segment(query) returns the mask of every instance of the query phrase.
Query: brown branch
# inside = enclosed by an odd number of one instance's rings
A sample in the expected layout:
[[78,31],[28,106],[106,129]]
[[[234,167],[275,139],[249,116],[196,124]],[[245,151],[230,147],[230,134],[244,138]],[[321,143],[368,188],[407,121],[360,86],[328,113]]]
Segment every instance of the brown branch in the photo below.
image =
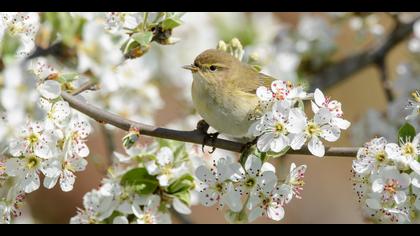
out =
[[[75,109],[96,120],[101,123],[106,123],[126,131],[129,131],[130,127],[134,127],[139,129],[142,135],[168,139],[204,145],[240,153],[243,149],[245,144],[224,139],[217,138],[213,141],[205,139],[205,134],[197,130],[187,131],[182,131],[158,127],[129,120],[101,109],[89,104],[82,100],[65,92],[62,92],[62,97]],[[358,148],[354,147],[327,147],[325,156],[342,156],[355,157],[357,153]],[[308,149],[306,147],[300,150],[292,150],[287,153],[292,154],[311,155]]]
[[408,23],[397,22],[392,32],[377,45],[364,51],[347,57],[339,61],[328,66],[310,79],[311,87],[312,89],[319,88],[328,88],[343,80],[353,74],[381,60],[398,44],[408,37],[412,32],[414,24],[420,17],[415,17],[417,18]]

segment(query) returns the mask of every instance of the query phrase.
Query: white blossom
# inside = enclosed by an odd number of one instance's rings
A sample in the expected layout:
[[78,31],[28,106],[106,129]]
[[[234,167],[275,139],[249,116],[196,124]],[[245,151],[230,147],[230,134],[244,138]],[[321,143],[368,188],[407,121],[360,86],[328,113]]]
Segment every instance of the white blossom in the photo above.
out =
[[160,186],[168,186],[171,180],[179,177],[186,172],[187,168],[184,164],[179,165],[175,166],[176,164],[174,159],[173,152],[170,148],[166,147],[162,147],[156,156],[156,160],[153,160],[145,163],[146,168],[150,175],[157,175],[157,178],[159,181]]
[[331,125],[332,116],[330,112],[327,108],[321,108],[315,115],[313,120],[307,121],[305,114],[301,110],[297,110],[289,116],[290,122],[300,125],[296,127],[297,131],[291,132],[295,134],[293,139],[290,145],[292,149],[296,150],[300,149],[308,140],[308,148],[310,152],[314,155],[319,157],[323,157],[325,153],[325,148],[323,144],[320,139],[321,137],[329,142],[333,142],[337,140],[340,136],[340,128]]
[[200,201],[203,205],[208,207],[218,203],[221,210],[225,204],[233,211],[237,212],[242,209],[242,205],[240,201],[240,195],[239,191],[236,191],[232,183],[228,181],[232,176],[232,170],[230,166],[231,163],[226,159],[219,159],[219,161],[213,165],[213,166],[210,170],[205,166],[201,166],[196,169],[196,174],[197,178],[201,181],[200,186],[201,187],[200,194]]

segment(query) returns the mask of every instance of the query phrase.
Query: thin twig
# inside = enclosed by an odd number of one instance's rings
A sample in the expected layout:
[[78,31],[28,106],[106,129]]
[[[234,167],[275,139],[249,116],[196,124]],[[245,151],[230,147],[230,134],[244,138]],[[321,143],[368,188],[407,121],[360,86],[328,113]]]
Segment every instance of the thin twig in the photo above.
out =
[[[62,97],[75,109],[94,119],[103,124],[106,123],[126,131],[129,131],[130,127],[134,127],[139,129],[141,135],[142,135],[175,140],[185,142],[200,144],[226,150],[240,153],[243,149],[245,144],[224,139],[219,138],[212,140],[205,139],[205,134],[199,130],[185,131],[173,130],[135,122],[101,109],[89,104],[82,100],[65,92],[62,92]],[[352,157],[356,156],[358,148],[352,147],[327,147],[325,155],[328,156],[347,156]],[[290,154],[311,155],[307,147],[300,150],[292,150],[287,153]]]
[[73,91],[72,91],[71,95],[75,96],[87,90],[89,90],[93,88],[97,83],[93,81],[88,81],[90,82],[87,82],[82,85],[77,89]]
[[386,37],[376,46],[367,49],[362,52],[349,56],[339,61],[328,66],[310,79],[311,87],[312,89],[319,88],[327,88],[347,78],[351,75],[365,68],[383,58],[398,44],[408,37],[412,33],[414,24],[420,17],[416,17],[413,21],[406,23],[397,22],[397,23],[391,33]]

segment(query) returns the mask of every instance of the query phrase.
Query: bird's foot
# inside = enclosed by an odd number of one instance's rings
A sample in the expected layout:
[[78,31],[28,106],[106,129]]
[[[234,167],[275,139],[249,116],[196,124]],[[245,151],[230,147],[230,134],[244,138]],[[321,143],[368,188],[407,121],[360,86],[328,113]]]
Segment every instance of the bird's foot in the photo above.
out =
[[214,147],[215,141],[216,141],[219,134],[218,132],[214,133],[206,133],[206,136],[205,134],[203,141],[202,150],[204,153],[204,148],[206,143],[210,143],[211,147],[212,145],[212,150],[208,152],[210,153],[209,154],[215,153],[214,152],[216,149],[216,147]]
[[214,133],[208,133],[208,130],[210,126],[208,124],[205,120],[200,120],[197,124],[197,125],[196,129],[202,133],[204,135],[202,147],[202,151],[205,152],[204,149],[205,145],[209,142],[211,146],[213,146],[211,151],[208,153],[212,154],[216,149],[214,146],[215,141],[217,138],[219,134],[218,132]]
[[197,123],[196,128],[196,129],[202,133],[207,134],[209,127],[210,127],[208,123],[204,120],[201,120]]

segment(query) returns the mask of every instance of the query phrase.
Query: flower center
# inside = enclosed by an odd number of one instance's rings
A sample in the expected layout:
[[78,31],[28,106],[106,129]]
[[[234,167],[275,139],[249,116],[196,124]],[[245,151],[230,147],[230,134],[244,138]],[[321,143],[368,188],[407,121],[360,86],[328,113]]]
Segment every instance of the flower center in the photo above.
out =
[[316,124],[312,122],[309,122],[306,128],[306,133],[310,136],[319,136],[321,132],[321,131],[320,127]]
[[382,162],[386,159],[386,155],[384,151],[381,151],[377,153],[375,157],[377,161]]
[[267,197],[263,199],[262,202],[262,206],[264,209],[268,209],[269,205],[271,204],[272,200],[270,197]]
[[172,165],[168,164],[164,165],[161,169],[161,171],[163,175],[171,175],[172,171]]
[[245,183],[246,187],[250,188],[254,187],[256,182],[255,179],[251,178],[250,178],[246,180]]
[[303,179],[296,179],[292,181],[290,181],[291,184],[295,186],[299,186],[303,187],[305,183]]
[[34,133],[30,134],[27,138],[27,139],[30,144],[34,144],[34,143],[38,142],[39,137],[38,136],[37,134]]
[[411,156],[415,154],[416,153],[415,148],[412,144],[413,143],[406,143],[402,148],[402,152],[404,155]]
[[216,191],[220,193],[223,192],[223,184],[221,183],[217,183],[215,186]]
[[284,123],[278,122],[275,124],[275,132],[279,134],[279,133],[283,133],[285,130],[285,128],[283,124]]
[[147,214],[144,214],[143,219],[146,224],[153,224],[155,222],[154,219],[153,215],[149,213],[145,213]]
[[395,194],[399,186],[399,184],[397,180],[393,179],[389,180],[387,184],[384,187],[384,191],[386,191],[391,194]]
[[40,160],[35,156],[31,156],[27,158],[26,163],[26,167],[31,170],[34,169],[35,169],[39,166],[40,162]]

